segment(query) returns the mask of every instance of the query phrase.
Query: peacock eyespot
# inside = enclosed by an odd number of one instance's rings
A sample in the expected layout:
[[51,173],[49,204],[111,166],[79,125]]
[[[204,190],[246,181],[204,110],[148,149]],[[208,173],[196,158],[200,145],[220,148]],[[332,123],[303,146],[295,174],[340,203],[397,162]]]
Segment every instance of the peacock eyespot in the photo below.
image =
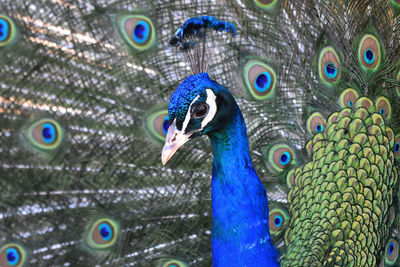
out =
[[376,102],[376,109],[379,113],[380,115],[386,119],[390,119],[391,117],[392,110],[391,107],[389,100],[385,97],[379,97]]
[[385,263],[391,266],[393,265],[397,262],[398,258],[398,253],[399,245],[397,241],[394,239],[392,238],[388,240],[388,241],[385,248]]
[[125,14],[118,17],[118,26],[121,34],[124,40],[135,50],[139,52],[144,51],[148,49],[155,44],[155,29],[151,20],[147,17],[143,15],[129,15]]
[[25,133],[26,139],[36,148],[44,150],[53,150],[59,147],[65,135],[63,127],[56,121],[52,119],[41,119],[31,125]]
[[117,239],[118,229],[118,224],[114,221],[110,219],[101,219],[95,222],[90,229],[89,233],[86,239],[87,245],[93,248],[98,249],[102,249],[107,248],[113,245]]
[[16,39],[16,27],[14,23],[9,17],[4,15],[0,15],[0,47],[5,46],[9,44]]
[[326,122],[324,118],[321,113],[317,112],[315,112],[308,118],[307,122],[307,126],[308,132],[312,135],[318,134],[323,132],[326,124]]
[[399,142],[396,142],[394,148],[395,153],[399,153],[400,151],[400,146]]
[[269,151],[268,156],[268,162],[270,167],[279,172],[282,171],[290,166],[294,163],[294,154],[291,148],[288,146],[284,144],[277,144],[272,147]]
[[380,46],[377,38],[374,36],[370,34],[365,34],[361,39],[358,50],[358,55],[359,61],[362,67],[366,70],[376,70],[379,66],[381,59],[381,55]]
[[95,231],[93,231],[92,236],[93,240],[98,244],[103,244],[107,243],[112,239],[114,235],[114,231],[113,227],[110,222],[105,221],[104,222],[98,223],[98,224]]
[[357,92],[353,89],[351,88],[347,88],[349,89],[344,90],[341,95],[339,99],[340,104],[342,108],[351,108],[353,105],[357,100],[359,96]]
[[270,66],[259,60],[253,59],[249,59],[244,66],[242,75],[247,90],[252,97],[257,100],[263,100],[272,98],[275,94],[276,86],[276,75],[274,70]]
[[331,45],[321,50],[318,61],[318,67],[320,79],[328,86],[336,83],[340,78],[340,73],[339,66],[340,68],[340,63],[338,55]]
[[25,253],[24,249],[20,246],[16,244],[8,244],[3,246],[0,250],[0,266],[13,266],[17,267],[18,266],[22,266],[25,260]]
[[193,114],[193,118],[204,118],[208,113],[209,109],[209,105],[205,103],[202,103],[194,108]]
[[290,217],[288,213],[285,209],[281,208],[273,208],[269,213],[269,228],[272,235],[276,235],[282,233],[283,229],[285,229],[285,227],[290,219]]

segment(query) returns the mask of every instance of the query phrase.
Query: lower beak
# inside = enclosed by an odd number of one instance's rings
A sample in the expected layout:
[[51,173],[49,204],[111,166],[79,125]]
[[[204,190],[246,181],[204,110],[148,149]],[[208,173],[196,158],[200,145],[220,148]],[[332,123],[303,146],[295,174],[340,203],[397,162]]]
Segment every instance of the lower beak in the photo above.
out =
[[165,144],[162,151],[162,164],[165,165],[178,149],[184,145],[189,139],[192,133],[184,134],[183,131],[179,131],[176,127],[176,123],[175,119],[173,123],[168,129]]

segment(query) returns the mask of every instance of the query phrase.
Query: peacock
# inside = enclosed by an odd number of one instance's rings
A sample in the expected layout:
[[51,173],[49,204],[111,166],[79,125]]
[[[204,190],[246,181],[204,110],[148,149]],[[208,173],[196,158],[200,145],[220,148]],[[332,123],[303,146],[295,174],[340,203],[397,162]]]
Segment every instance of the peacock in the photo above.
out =
[[399,227],[400,97],[399,0],[198,0],[194,1],[176,0],[155,1],[139,0],[102,1],[54,0],[40,1],[2,0],[0,4],[0,174],[0,266],[157,266],[162,267],[212,266],[399,266]]
[[227,89],[211,79],[206,71],[207,61],[213,50],[206,45],[210,29],[235,34],[236,30],[232,23],[217,20],[209,15],[190,19],[179,29],[169,43],[185,52],[195,74],[185,79],[178,87],[171,97],[168,112],[169,125],[165,144],[162,151],[162,160],[164,164],[189,140],[202,135],[209,135],[213,151],[212,183],[211,187],[212,195],[212,262],[214,266],[262,266],[267,264],[271,266],[278,266],[277,253],[271,241],[268,225],[268,203],[267,194],[252,165],[249,150],[246,128],[242,113],[234,99]]

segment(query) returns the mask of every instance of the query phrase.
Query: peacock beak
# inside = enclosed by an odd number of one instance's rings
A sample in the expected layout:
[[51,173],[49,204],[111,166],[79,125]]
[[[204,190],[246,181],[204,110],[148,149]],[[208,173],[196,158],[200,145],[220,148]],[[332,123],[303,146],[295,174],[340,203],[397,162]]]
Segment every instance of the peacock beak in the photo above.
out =
[[189,137],[193,134],[191,133],[184,134],[183,130],[179,131],[176,127],[176,122],[175,119],[173,123],[168,129],[168,130],[165,143],[162,152],[162,162],[164,166],[178,149],[184,145],[189,139]]

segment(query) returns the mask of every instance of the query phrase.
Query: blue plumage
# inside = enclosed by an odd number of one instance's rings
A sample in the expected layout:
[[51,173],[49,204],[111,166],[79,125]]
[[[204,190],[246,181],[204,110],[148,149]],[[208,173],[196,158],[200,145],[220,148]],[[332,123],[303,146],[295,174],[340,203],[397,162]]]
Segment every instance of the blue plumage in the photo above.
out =
[[224,21],[220,21],[211,16],[203,16],[199,17],[189,18],[182,27],[179,27],[174,36],[169,42],[170,45],[175,47],[180,45],[182,50],[193,48],[196,43],[191,41],[189,42],[183,42],[184,39],[190,37],[195,37],[202,38],[206,37],[205,30],[212,29],[219,32],[224,31],[232,34],[237,35],[236,27],[232,23]]
[[235,102],[235,112],[232,116],[232,120],[223,131],[209,134],[214,153],[212,176],[212,203],[213,217],[212,240],[213,262],[214,266],[267,266],[278,266],[277,259],[277,253],[271,243],[268,224],[268,207],[267,194],[264,186],[260,181],[252,165],[249,151],[246,127],[241,113]]
[[170,119],[175,117],[179,119],[179,120],[183,120],[186,113],[192,100],[203,91],[204,92],[207,87],[216,87],[212,82],[207,73],[199,73],[199,74],[186,78],[177,88],[175,92],[172,94],[169,105],[168,110],[170,115]]
[[[168,130],[166,146],[180,146],[190,138],[201,135],[207,134],[210,138],[213,150],[212,187],[212,206],[213,216],[212,239],[213,266],[219,266],[273,266],[278,266],[277,253],[271,242],[268,223],[268,206],[267,193],[263,185],[260,181],[253,167],[250,156],[248,140],[245,123],[241,112],[233,97],[225,87],[210,79],[207,73],[201,73],[189,77],[181,83],[171,97],[169,108],[170,121],[173,126]],[[203,117],[196,116],[196,107],[208,105],[208,110]],[[181,143],[180,138],[185,141]],[[202,123],[208,120],[207,124]]]

